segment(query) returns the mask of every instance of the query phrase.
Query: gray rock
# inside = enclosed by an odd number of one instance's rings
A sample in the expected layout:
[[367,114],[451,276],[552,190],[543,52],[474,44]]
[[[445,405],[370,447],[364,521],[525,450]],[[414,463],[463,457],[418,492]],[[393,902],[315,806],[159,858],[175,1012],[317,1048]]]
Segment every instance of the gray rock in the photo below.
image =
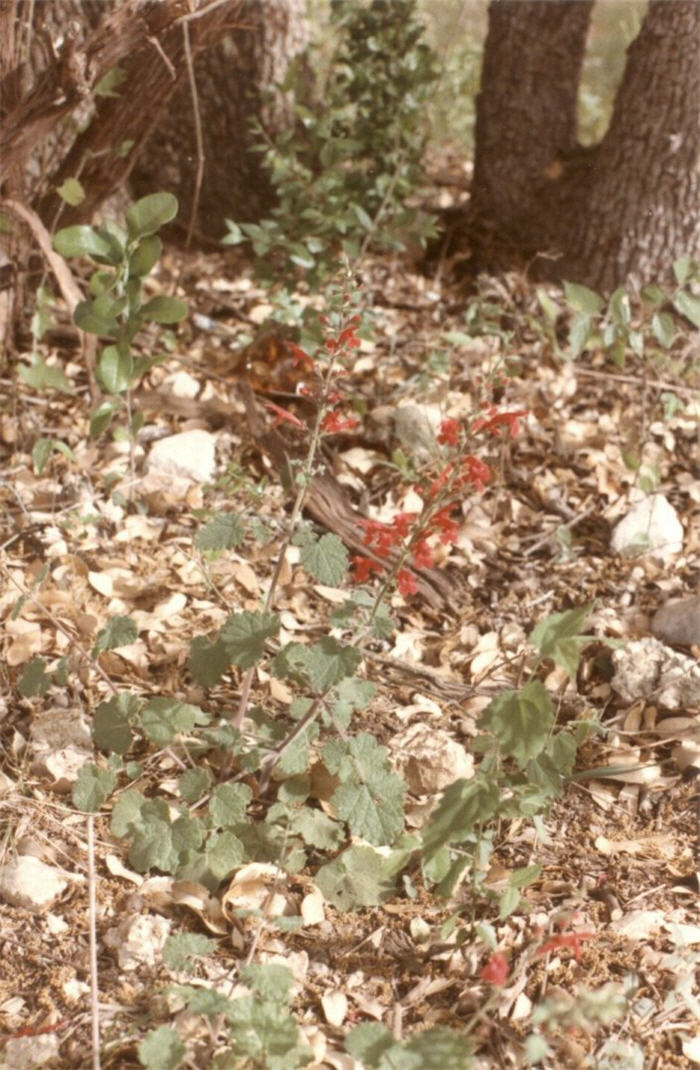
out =
[[674,710],[700,707],[700,666],[695,660],[666,646],[656,638],[647,637],[642,639],[629,642],[621,649],[614,651],[612,658],[615,670],[611,684],[614,690],[628,703],[642,699],[653,702],[670,710]]
[[636,504],[616,526],[611,537],[611,549],[616,553],[629,555],[651,553],[663,559],[667,559],[681,552],[683,545],[683,528],[674,508],[662,494],[654,494]]
[[187,478],[198,483],[204,483],[212,480],[216,470],[216,458],[215,454],[216,436],[202,429],[194,429],[166,437],[155,443],[149,454],[147,465],[148,472]]
[[661,607],[652,619],[651,628],[653,635],[666,643],[682,645],[700,645],[700,595],[695,595],[683,598],[672,600]]

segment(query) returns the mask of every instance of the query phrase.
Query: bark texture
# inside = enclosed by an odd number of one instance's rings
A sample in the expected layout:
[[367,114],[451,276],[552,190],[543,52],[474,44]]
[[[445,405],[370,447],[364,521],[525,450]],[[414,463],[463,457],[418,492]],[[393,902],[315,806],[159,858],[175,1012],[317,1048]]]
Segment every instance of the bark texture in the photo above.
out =
[[583,148],[577,141],[576,100],[592,3],[588,0],[491,0],[481,93],[477,99],[476,156],[472,199],[460,241],[470,242],[473,267],[494,270],[514,263],[531,267],[536,276],[579,281],[605,293],[628,281],[637,286],[664,276],[679,255],[700,255],[700,4],[695,0],[651,0],[640,32],[628,51],[627,62],[607,133],[597,145]]
[[245,0],[240,5],[235,31],[222,35],[218,43],[199,58],[195,68],[196,106],[188,79],[181,79],[166,114],[159,120],[132,173],[132,187],[138,196],[157,188],[172,191],[181,202],[180,221],[189,219],[198,183],[197,119],[201,136],[201,160],[203,165],[196,224],[199,233],[219,241],[225,232],[225,217],[245,222],[259,219],[273,203],[273,193],[259,155],[250,149],[261,138],[252,131],[252,119],[261,120],[267,134],[273,137],[291,122],[284,97],[270,92],[272,86],[283,79],[291,59],[304,48],[309,40],[303,0]]

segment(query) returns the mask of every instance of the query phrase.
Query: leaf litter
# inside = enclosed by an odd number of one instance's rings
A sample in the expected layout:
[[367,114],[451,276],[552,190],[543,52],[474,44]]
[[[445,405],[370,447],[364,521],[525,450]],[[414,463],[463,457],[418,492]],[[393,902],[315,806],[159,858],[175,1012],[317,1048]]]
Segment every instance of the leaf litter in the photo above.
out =
[[[683,702],[660,703],[665,669],[637,658],[638,684],[616,685],[613,674],[625,651],[612,652],[603,638],[650,644],[650,619],[668,597],[689,595],[698,566],[697,409],[648,425],[647,457],[683,521],[686,545],[670,564],[649,556],[626,558],[610,553],[610,536],[637,478],[624,462],[630,428],[645,421],[647,382],[613,373],[598,352],[571,363],[542,352],[542,341],[527,325],[537,306],[535,291],[515,277],[482,290],[482,301],[496,297],[512,326],[509,351],[522,368],[511,387],[513,406],[528,412],[526,433],[501,447],[496,484],[466,504],[457,544],[443,565],[446,582],[423,580],[426,598],[394,601],[400,624],[393,640],[367,657],[376,692],[354,755],[359,776],[383,745],[409,789],[409,827],[424,820],[446,783],[469,776],[477,721],[492,698],[491,715],[511,725],[513,754],[525,747],[528,700],[514,698],[531,633],[546,615],[593,604],[575,689],[556,674],[576,654],[559,635],[547,650],[552,717],[583,718],[594,708],[607,730],[582,744],[574,780],[536,828],[520,820],[498,830],[484,884],[500,890],[534,860],[541,867],[507,917],[482,900],[472,920],[467,887],[444,904],[410,877],[395,885],[397,861],[363,837],[352,846],[356,868],[348,868],[347,853],[312,876],[262,864],[241,868],[215,896],[200,883],[138,875],[104,820],[98,820],[97,880],[100,1003],[106,1066],[132,1066],[155,993],[173,980],[230,994],[244,962],[284,963],[293,971],[290,999],[317,1066],[360,1067],[361,1034],[348,1055],[341,1041],[348,1024],[373,1023],[401,1040],[417,1030],[472,1027],[478,1066],[515,1066],[535,1008],[549,1016],[562,1065],[582,1066],[613,1034],[604,1023],[594,1034],[576,1016],[596,990],[627,975],[642,979],[624,1024],[624,1039],[651,1067],[696,1064],[697,996],[694,980],[698,883],[697,740],[693,657],[664,648]],[[182,336],[184,368],[175,359],[154,369],[140,402],[147,415],[136,464],[142,465],[151,441],[182,432],[215,433],[219,480],[212,487],[168,477],[147,487],[147,513],[130,512],[109,474],[124,466],[119,444],[89,439],[87,408],[76,394],[34,395],[23,386],[14,412],[3,416],[3,651],[8,689],[2,700],[3,755],[0,806],[9,833],[2,862],[10,877],[0,929],[14,972],[0,981],[2,1032],[12,1042],[55,1029],[54,1065],[83,1066],[89,1041],[85,821],[65,801],[85,737],[81,711],[111,701],[108,678],[154,699],[150,735],[163,749],[146,756],[145,781],[167,795],[182,770],[159,726],[158,700],[179,702],[182,732],[191,726],[190,707],[229,711],[235,702],[236,674],[208,690],[187,675],[188,646],[195,635],[221,627],[232,607],[255,614],[268,581],[285,504],[268,454],[245,429],[246,400],[239,389],[240,361],[229,348],[241,330],[237,312],[264,323],[270,307],[245,274],[231,282],[224,257],[165,262],[196,310]],[[464,297],[408,271],[396,272],[378,260],[366,277],[375,302],[376,343],[359,353],[352,386],[370,409],[364,429],[328,458],[334,476],[310,510],[320,526],[340,534],[352,554],[359,497],[368,515],[382,517],[404,508],[384,464],[390,451],[419,441],[429,451],[437,413],[457,414],[473,405],[476,382],[503,347],[496,335],[464,336]],[[303,549],[286,560],[277,610],[288,635],[319,639],[339,595],[340,561],[314,586],[300,566]],[[269,533],[202,565],[194,546],[203,507],[216,512],[226,545],[225,515],[244,476],[269,482],[245,508]],[[361,792],[363,815],[354,814],[357,794],[338,795],[333,752],[311,772],[320,844],[330,833],[321,820],[339,810],[382,838],[395,813]],[[81,648],[91,651],[107,619],[134,620],[137,633],[126,646],[102,639],[98,674],[80,672],[72,693],[48,677],[45,691],[33,686]],[[215,935],[218,951],[193,967],[163,960],[166,932]],[[59,456],[39,475],[27,451],[36,436],[37,412],[77,459]],[[480,974],[488,941],[506,951],[515,972],[490,992]],[[284,395],[291,373],[254,355],[257,394]],[[259,702],[287,710],[292,693],[260,670],[252,684]],[[425,357],[456,336],[451,370],[426,382]],[[252,659],[251,637],[226,635],[242,670]],[[46,345],[44,358],[74,379],[80,370]],[[40,890],[51,902],[28,901],[38,866],[51,870]],[[210,1037],[181,1009],[183,1025],[207,1053]],[[387,802],[402,781],[387,781]]]

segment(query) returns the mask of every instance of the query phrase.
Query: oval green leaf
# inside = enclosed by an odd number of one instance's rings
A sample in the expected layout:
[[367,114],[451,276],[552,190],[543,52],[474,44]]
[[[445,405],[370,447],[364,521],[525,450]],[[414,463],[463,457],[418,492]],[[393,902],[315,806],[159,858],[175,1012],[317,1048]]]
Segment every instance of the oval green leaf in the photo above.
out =
[[146,303],[141,310],[141,316],[146,320],[164,324],[177,323],[187,315],[187,305],[181,300],[163,295],[158,295]]
[[133,204],[126,213],[126,220],[130,239],[143,237],[155,233],[160,227],[169,222],[178,214],[178,202],[176,197],[169,193],[161,192],[146,196]]
[[87,225],[75,225],[63,229],[57,232],[53,240],[54,249],[65,257],[76,257],[80,256],[103,257],[108,256],[110,252],[110,244],[91,227]]

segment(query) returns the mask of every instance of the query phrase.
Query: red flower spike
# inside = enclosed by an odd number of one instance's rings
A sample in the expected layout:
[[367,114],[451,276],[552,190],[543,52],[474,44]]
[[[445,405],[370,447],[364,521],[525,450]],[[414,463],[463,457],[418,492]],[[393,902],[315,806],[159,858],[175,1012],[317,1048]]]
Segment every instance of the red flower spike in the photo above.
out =
[[491,955],[489,960],[482,970],[480,975],[482,980],[495,985],[502,986],[507,979],[510,969],[508,961],[506,957],[503,953],[498,952]]
[[595,936],[595,932],[585,931],[572,932],[556,934],[546,941],[538,951],[538,956],[543,956],[551,952],[567,947],[571,949],[577,962],[581,962],[581,945],[583,940],[590,939]]
[[472,456],[468,456],[463,460],[462,467],[462,481],[473,484],[480,492],[484,491],[485,485],[491,478],[491,471],[487,465],[479,459]]
[[395,530],[402,538],[406,538],[410,532],[410,529],[418,515],[417,513],[409,512],[396,514],[393,521],[393,526]]
[[461,426],[458,420],[451,418],[447,418],[441,422],[440,431],[437,437],[438,443],[455,447],[458,445],[461,435]]
[[301,429],[306,430],[306,426],[299,418],[289,411],[270,401],[265,401],[265,407],[275,414],[274,428],[278,427],[282,423],[286,421]]
[[408,569],[401,569],[397,575],[397,581],[399,590],[402,596],[406,597],[418,593],[418,583],[416,577]]
[[359,583],[370,581],[372,572],[382,573],[384,571],[382,565],[372,559],[358,555],[351,558],[354,571],[354,580]]

